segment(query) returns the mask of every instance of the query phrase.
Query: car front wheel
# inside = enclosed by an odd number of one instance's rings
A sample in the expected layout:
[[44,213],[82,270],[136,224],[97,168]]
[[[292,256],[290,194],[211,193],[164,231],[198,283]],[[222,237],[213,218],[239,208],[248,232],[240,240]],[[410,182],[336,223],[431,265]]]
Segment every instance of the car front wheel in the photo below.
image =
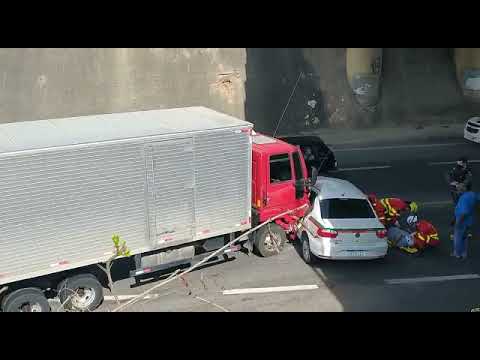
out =
[[302,256],[306,264],[311,264],[313,263],[315,258],[311,251],[308,237],[305,233],[302,237]]

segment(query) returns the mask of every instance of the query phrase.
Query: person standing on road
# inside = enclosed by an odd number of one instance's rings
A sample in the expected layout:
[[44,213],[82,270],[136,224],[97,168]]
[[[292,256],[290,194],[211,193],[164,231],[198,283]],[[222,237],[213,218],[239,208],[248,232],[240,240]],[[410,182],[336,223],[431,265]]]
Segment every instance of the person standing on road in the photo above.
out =
[[307,161],[314,161],[315,159],[312,149],[310,146],[306,146],[305,148],[304,146],[304,153],[303,151],[304,160]]
[[465,192],[468,185],[472,186],[472,180],[473,176],[471,171],[468,165],[468,161],[466,157],[461,157],[457,162],[455,166],[448,175],[449,179],[449,183],[451,187],[451,193],[454,205],[456,205],[461,195]]
[[478,195],[471,190],[472,186],[471,183],[466,185],[466,191],[459,198],[455,208],[454,233],[454,238],[453,253],[450,255],[460,259],[465,259],[467,256],[467,239],[468,237],[467,232],[468,228],[472,226],[474,221],[474,215],[476,204],[478,200]]

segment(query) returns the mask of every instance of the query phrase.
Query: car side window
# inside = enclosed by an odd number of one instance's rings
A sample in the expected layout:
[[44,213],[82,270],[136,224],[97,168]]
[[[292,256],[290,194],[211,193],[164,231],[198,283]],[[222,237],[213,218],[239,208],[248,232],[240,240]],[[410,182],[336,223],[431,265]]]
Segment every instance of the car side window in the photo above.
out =
[[287,181],[292,180],[292,175],[290,159],[288,152],[287,154],[274,155],[270,156],[270,183],[275,183]]
[[317,145],[318,152],[320,157],[324,157],[328,156],[329,150],[329,149],[325,144],[321,143]]

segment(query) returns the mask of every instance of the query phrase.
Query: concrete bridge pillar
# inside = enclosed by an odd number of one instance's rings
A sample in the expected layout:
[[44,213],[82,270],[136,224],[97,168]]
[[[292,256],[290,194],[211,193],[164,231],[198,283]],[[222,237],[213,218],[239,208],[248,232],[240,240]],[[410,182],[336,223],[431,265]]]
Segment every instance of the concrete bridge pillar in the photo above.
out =
[[464,96],[467,101],[473,103],[480,103],[480,48],[455,48],[455,55],[456,75]]
[[348,81],[356,99],[360,106],[370,108],[375,107],[380,99],[380,93],[383,49],[379,48],[347,48],[346,55],[346,69]]

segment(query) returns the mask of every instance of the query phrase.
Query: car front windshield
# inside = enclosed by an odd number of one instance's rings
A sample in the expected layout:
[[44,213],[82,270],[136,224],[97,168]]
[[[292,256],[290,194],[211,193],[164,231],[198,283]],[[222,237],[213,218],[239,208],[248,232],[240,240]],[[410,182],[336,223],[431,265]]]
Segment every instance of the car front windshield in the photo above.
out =
[[367,200],[361,199],[352,199],[336,198],[334,199],[325,199],[320,202],[320,208],[323,219],[366,219],[375,218],[373,211]]

